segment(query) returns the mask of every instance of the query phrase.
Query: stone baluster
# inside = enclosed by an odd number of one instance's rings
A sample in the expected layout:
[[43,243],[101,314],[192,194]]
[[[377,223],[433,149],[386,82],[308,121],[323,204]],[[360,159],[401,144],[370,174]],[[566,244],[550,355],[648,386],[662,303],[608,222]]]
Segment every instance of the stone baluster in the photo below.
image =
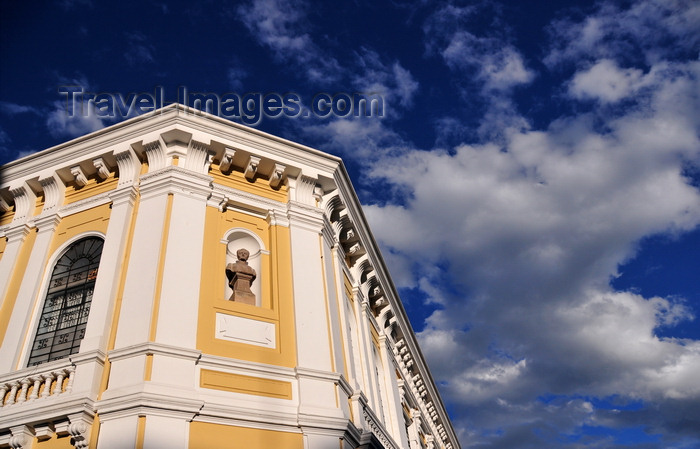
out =
[[1,385],[0,386],[0,408],[4,406],[5,402],[5,395],[6,395],[9,388],[8,384],[3,384]]
[[21,388],[19,396],[17,400],[17,403],[22,403],[26,401],[27,399],[27,391],[31,382],[29,379],[26,378],[21,380]]
[[67,369],[69,375],[68,379],[68,383],[65,390],[66,393],[69,393],[72,389],[74,378],[75,368],[76,367],[72,366]]
[[28,401],[32,401],[38,398],[39,394],[39,389],[42,381],[42,377],[40,375],[28,379],[30,383],[31,382],[33,381],[33,386],[32,391],[28,398]]
[[15,381],[15,382],[12,383],[11,388],[10,395],[7,402],[7,405],[11,405],[15,404],[16,400],[17,391],[19,386],[19,383]]
[[43,398],[48,397],[51,393],[51,385],[53,381],[54,377],[54,373],[53,372],[49,372],[42,375],[42,378],[44,382],[44,388],[41,394],[41,398]]
[[60,394],[62,391],[64,378],[66,373],[65,370],[59,370],[57,374],[57,379],[52,393],[55,395]]

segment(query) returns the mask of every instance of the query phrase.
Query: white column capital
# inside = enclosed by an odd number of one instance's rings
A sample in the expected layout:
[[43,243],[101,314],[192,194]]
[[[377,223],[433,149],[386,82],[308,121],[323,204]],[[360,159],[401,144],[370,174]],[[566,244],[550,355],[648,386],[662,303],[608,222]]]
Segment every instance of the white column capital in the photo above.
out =
[[3,233],[5,237],[7,237],[8,241],[7,243],[9,244],[18,240],[24,240],[32,231],[33,227],[25,223],[18,226],[10,227],[4,229]]
[[179,194],[202,199],[207,199],[210,195],[212,190],[211,185],[212,179],[210,176],[196,173],[177,166],[168,166],[160,170],[142,175],[140,181],[140,191],[142,199],[167,193]]
[[321,233],[324,226],[324,220],[323,211],[319,208],[295,201],[289,201],[287,207],[287,216],[289,220],[290,226],[300,227],[313,232]]
[[138,192],[135,186],[131,185],[128,185],[123,188],[119,188],[109,193],[109,198],[111,199],[113,206],[118,206],[126,203],[130,205],[134,205]]
[[129,146],[124,149],[114,152],[114,156],[116,160],[119,180],[118,181],[117,189],[121,189],[128,185],[133,185],[139,174],[141,168],[141,164],[133,149]]
[[33,220],[34,224],[38,230],[39,233],[50,232],[54,231],[62,219],[55,213],[53,214],[39,217]]

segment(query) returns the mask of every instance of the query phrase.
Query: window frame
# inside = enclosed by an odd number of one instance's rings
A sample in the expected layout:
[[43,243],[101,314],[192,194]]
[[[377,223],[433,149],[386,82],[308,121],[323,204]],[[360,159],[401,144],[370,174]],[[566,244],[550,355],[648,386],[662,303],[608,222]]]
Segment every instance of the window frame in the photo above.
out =
[[[31,366],[28,365],[37,334],[39,321],[41,318],[48,293],[53,272],[58,262],[75,244],[84,239],[89,238],[98,238],[102,240],[103,246],[103,253],[106,240],[105,234],[95,231],[84,232],[72,237],[61,244],[47,260],[42,278],[31,313],[31,318],[21,353],[21,357],[17,365],[20,369],[27,368],[38,367],[42,365],[63,361],[67,361],[72,355],[80,352],[80,348],[77,352],[55,361],[50,360]],[[86,333],[81,340],[81,344],[88,336]],[[101,253],[98,268],[102,264]],[[86,326],[89,322],[90,316],[88,311],[88,319]],[[97,285],[97,279],[95,279],[95,285]]]

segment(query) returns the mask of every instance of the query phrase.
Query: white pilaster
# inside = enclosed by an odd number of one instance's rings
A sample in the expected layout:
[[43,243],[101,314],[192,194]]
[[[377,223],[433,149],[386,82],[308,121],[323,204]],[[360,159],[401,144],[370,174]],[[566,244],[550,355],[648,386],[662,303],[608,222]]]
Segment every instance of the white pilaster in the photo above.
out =
[[0,349],[0,372],[8,372],[17,368],[16,365],[20,356],[20,352],[25,345],[23,339],[27,332],[27,328],[31,321],[31,314],[36,301],[38,292],[46,267],[49,246],[56,228],[60,220],[57,216],[54,215],[35,220],[38,232],[15,303],[7,330]]
[[135,448],[137,440],[138,420],[138,415],[107,416],[100,415],[100,422],[98,442],[98,447],[107,449],[112,448]]
[[25,224],[8,229],[5,233],[5,237],[7,237],[7,242],[3,256],[0,260],[0,300],[4,300],[12,273],[15,267],[19,252],[27,237],[32,232],[32,228]]
[[137,193],[133,186],[115,191],[109,195],[112,200],[112,208],[101,257],[99,271],[94,290],[90,313],[84,338],[81,344],[80,352],[96,350],[106,352],[111,323],[114,318],[112,314],[120,279],[127,244],[129,228],[131,223],[135,200]]
[[320,235],[323,223],[321,210],[296,203],[290,203],[288,213],[291,243],[296,329],[298,366],[302,367],[330,371],[331,350],[328,344],[328,329],[323,278],[323,269],[321,258]]

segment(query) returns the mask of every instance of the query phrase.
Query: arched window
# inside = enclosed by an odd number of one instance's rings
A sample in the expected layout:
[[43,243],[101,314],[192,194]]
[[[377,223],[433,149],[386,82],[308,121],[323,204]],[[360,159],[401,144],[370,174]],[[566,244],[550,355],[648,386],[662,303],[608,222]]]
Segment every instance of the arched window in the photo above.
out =
[[104,241],[98,237],[87,237],[73,243],[57,261],[51,276],[28,363],[28,367],[64,358],[79,351],[80,343],[84,336]]

